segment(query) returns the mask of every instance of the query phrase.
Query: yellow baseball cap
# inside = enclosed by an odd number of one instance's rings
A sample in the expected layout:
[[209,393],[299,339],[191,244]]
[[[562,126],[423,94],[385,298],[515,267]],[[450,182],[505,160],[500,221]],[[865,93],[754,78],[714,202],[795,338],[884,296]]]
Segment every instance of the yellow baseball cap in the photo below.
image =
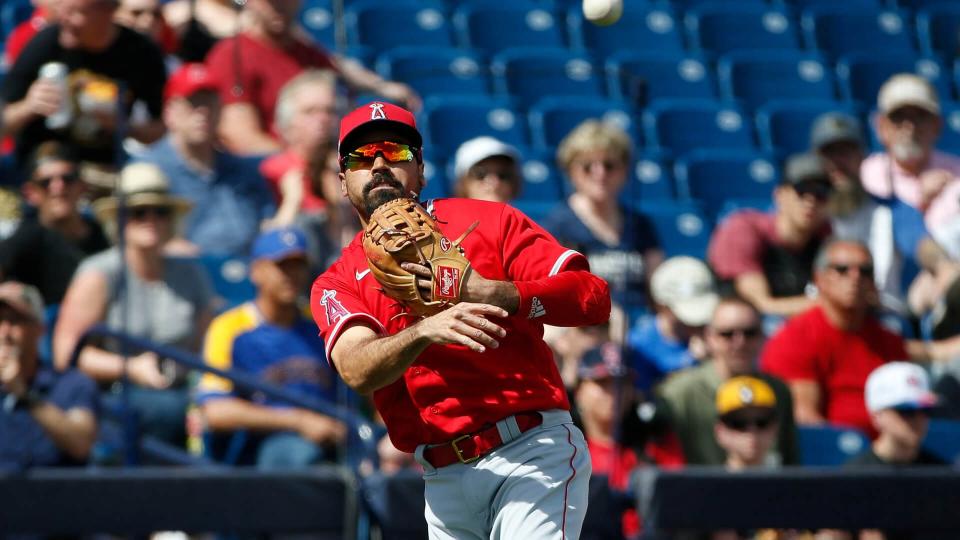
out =
[[773,390],[770,385],[758,378],[747,376],[738,376],[730,379],[722,384],[718,389],[716,396],[717,415],[723,416],[747,407],[774,408],[776,404],[776,398]]

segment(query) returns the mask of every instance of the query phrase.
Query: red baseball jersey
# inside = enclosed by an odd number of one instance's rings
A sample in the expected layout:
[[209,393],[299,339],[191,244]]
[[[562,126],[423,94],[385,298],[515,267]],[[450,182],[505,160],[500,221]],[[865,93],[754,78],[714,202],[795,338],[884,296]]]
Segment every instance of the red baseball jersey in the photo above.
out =
[[[574,313],[582,324],[597,324],[610,315],[609,291],[604,281],[590,274],[585,256],[561,246],[552,236],[519,211],[507,205],[467,199],[444,199],[428,202],[426,206],[447,238],[457,238],[476,220],[480,224],[461,244],[474,270],[486,278],[516,282],[522,298],[519,311],[507,319],[496,321],[508,331],[498,347],[479,354],[459,345],[434,345],[426,349],[398,380],[374,392],[375,403],[385,422],[393,443],[402,451],[413,452],[417,445],[447,442],[459,435],[472,432],[517,412],[570,408],[551,350],[542,339],[544,324],[567,324]],[[407,310],[383,293],[370,273],[361,243],[361,232],[344,250],[341,258],[313,283],[311,307],[325,344],[328,357],[343,328],[355,323],[367,325],[383,335],[392,335],[416,322],[416,317],[395,316]],[[575,279],[560,282],[561,292],[544,290],[537,282],[562,272]],[[539,290],[539,295],[523,294]]]

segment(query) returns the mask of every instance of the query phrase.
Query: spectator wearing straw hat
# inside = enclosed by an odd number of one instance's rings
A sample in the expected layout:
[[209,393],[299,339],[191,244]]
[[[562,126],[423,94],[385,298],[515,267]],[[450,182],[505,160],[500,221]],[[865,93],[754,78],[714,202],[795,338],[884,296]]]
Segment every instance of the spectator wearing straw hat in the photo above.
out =
[[[150,164],[137,163],[125,166],[120,175],[120,195],[98,200],[93,209],[111,234],[122,238],[122,244],[88,258],[78,269],[64,299],[54,333],[54,357],[58,369],[67,369],[73,351],[83,333],[95,324],[104,323],[111,329],[161,344],[198,353],[204,332],[211,316],[213,295],[210,283],[202,268],[190,261],[164,256],[164,245],[173,237],[177,222],[192,207],[186,199],[170,194],[168,181],[159,169]],[[126,374],[133,386],[130,393],[131,404],[140,416],[144,432],[181,445],[184,439],[184,416],[188,400],[185,375],[176,365],[150,351],[131,351],[130,359],[124,359],[117,344],[108,342],[85,347],[79,356],[78,367],[107,388]]]

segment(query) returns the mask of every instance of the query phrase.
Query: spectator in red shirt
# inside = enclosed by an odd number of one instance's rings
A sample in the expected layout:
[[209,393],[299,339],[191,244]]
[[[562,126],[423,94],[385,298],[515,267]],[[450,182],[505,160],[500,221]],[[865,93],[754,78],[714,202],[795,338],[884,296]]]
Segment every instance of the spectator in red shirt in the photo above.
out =
[[762,370],[787,380],[793,394],[795,417],[799,425],[814,425],[826,422],[859,428],[872,435],[876,435],[864,404],[864,386],[868,375],[874,369],[888,361],[909,359],[920,361],[949,359],[956,355],[957,339],[928,343],[913,341],[909,342],[883,327],[873,313],[873,304],[876,294],[873,278],[873,262],[869,251],[862,243],[846,240],[832,240],[826,244],[817,257],[815,267],[815,281],[819,294],[816,305],[788,321],[780,331],[770,339],[761,357]]
[[419,96],[405,84],[385,80],[356,61],[332,55],[307,40],[297,31],[295,23],[301,0],[248,0],[244,9],[248,24],[245,30],[233,38],[222,40],[211,50],[206,61],[209,67],[221,84],[221,95],[224,105],[219,134],[231,150],[240,154],[266,154],[282,150],[274,123],[276,102],[282,86],[303,70],[309,68],[325,68],[337,71],[348,86],[355,90],[374,93],[418,110],[420,104]]
[[792,156],[787,163],[783,182],[775,190],[773,196],[777,208],[772,214],[751,210],[743,210],[733,214],[718,226],[711,239],[708,251],[708,261],[720,279],[731,283],[737,294],[751,302],[765,315],[790,316],[807,309],[813,303],[804,291],[809,282],[813,260],[823,240],[830,233],[826,205],[832,190],[831,184],[819,161],[811,156]]

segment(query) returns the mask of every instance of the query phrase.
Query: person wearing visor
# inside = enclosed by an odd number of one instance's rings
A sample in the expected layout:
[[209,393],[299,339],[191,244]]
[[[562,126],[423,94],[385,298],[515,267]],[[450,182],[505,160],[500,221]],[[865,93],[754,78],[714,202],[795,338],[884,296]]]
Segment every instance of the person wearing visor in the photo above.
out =
[[754,305],[766,316],[790,317],[812,306],[812,300],[805,294],[807,285],[811,282],[813,262],[819,248],[830,232],[827,210],[827,203],[832,191],[832,185],[817,157],[810,154],[793,155],[787,161],[782,183],[772,192],[776,209],[770,213],[747,209],[735,212],[718,225],[710,241],[708,249],[708,261],[720,280]]
[[[457,238],[476,222],[480,223],[460,244],[471,265],[460,286],[460,301],[433,315],[417,318],[385,293],[370,271],[359,234],[344,250],[341,258],[313,283],[311,306],[329,358],[345,383],[360,393],[371,394],[396,448],[412,454],[424,470],[426,518],[431,538],[484,538],[555,539],[579,537],[586,510],[591,463],[583,433],[573,425],[566,391],[551,352],[542,338],[544,324],[567,327],[598,324],[608,319],[611,306],[608,284],[590,272],[585,256],[560,245],[545,230],[516,209],[502,203],[465,199],[422,200],[446,238]],[[357,108],[344,117],[340,126],[341,188],[365,226],[379,205],[404,197],[417,198],[424,186],[422,151],[423,141],[412,113],[389,103],[375,102]],[[406,262],[403,267],[426,282],[431,269]]]

